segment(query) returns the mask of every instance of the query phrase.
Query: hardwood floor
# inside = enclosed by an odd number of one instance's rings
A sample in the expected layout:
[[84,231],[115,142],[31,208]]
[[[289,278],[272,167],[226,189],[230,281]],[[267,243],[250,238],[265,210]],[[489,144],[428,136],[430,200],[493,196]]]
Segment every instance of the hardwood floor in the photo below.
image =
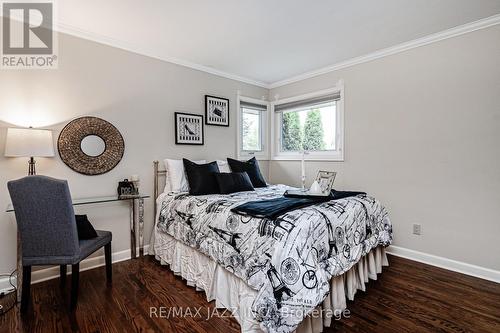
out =
[[[150,257],[113,264],[113,287],[107,288],[104,267],[80,273],[80,296],[76,314],[69,315],[69,288],[61,291],[58,279],[52,280],[33,285],[31,306],[26,317],[21,317],[17,307],[0,317],[0,332],[68,332],[72,331],[95,332],[239,332],[239,324],[231,317],[213,317],[209,320],[204,319],[213,309],[213,303],[206,302],[204,293],[187,286],[184,281],[172,274],[168,268],[161,266]],[[325,332],[500,332],[500,284],[494,283],[396,257],[389,256],[390,265],[378,279],[367,284],[367,293],[358,291],[354,302],[347,303],[352,316],[336,322]],[[194,310],[191,316],[181,318],[173,315],[171,319],[150,317],[150,307],[174,307]],[[200,316],[194,316],[195,307],[201,307]]]

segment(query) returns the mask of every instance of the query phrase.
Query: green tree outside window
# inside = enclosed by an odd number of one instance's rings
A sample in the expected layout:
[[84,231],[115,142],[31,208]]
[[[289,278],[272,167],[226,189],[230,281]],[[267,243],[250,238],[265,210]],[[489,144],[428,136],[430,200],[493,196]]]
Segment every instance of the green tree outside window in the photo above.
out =
[[283,121],[282,134],[283,132],[282,141],[282,149],[285,151],[301,151],[303,142],[303,135],[300,122],[299,114],[296,112],[289,112],[283,114]]
[[319,109],[315,109],[308,112],[305,122],[304,126],[304,130],[303,149],[307,151],[324,150],[325,148],[325,144],[323,139],[324,135],[323,128],[320,111]]

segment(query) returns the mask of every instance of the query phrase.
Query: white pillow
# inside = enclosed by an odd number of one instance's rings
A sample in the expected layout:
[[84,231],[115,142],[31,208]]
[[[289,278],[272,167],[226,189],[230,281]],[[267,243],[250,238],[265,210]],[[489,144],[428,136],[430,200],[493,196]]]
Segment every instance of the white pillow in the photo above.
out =
[[[189,187],[185,173],[183,162],[182,160],[166,159],[165,158],[164,162],[167,173],[167,177],[165,189],[165,192],[189,192]],[[206,163],[206,160],[201,160],[192,162],[199,164],[203,164]]]
[[218,160],[216,161],[220,172],[223,173],[229,173],[231,172],[229,166],[228,162],[226,161]]

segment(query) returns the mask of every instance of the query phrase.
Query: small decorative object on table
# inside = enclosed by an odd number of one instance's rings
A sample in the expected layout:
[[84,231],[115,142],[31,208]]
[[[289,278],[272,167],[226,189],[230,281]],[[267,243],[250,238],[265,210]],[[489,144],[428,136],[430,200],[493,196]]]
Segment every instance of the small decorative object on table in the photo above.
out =
[[204,145],[204,139],[203,116],[201,115],[175,112],[175,144],[200,145]]
[[[311,186],[309,190],[305,190],[305,184],[302,185],[302,189],[298,190],[289,190],[284,193],[284,197],[307,198],[326,198],[331,196],[331,192],[336,175],[336,172],[324,171],[319,171],[316,179]],[[304,166],[302,166],[302,179],[306,178],[305,177]]]
[[205,122],[207,125],[224,126],[229,126],[229,100],[225,98],[215,97],[216,96],[205,95]]
[[138,175],[135,174],[130,176],[130,181],[133,183],[135,190],[137,193],[138,195],[140,192],[139,188],[140,180],[139,175]]
[[311,186],[309,190],[309,193],[312,194],[322,194],[324,193],[322,189],[317,180],[315,180]]
[[133,182],[129,181],[128,179],[124,179],[124,181],[119,182],[118,189],[117,188],[119,198],[122,199],[137,197],[139,194],[138,188],[135,187]]
[[323,193],[328,193],[332,190],[334,181],[337,173],[332,171],[318,171],[317,178],[316,176],[316,181],[319,185]]

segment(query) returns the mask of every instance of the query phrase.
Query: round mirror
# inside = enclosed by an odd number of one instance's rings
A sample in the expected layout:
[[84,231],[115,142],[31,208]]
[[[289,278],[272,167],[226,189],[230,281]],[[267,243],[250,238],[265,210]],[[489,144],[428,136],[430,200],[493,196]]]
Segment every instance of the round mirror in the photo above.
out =
[[103,139],[100,137],[96,135],[88,135],[82,139],[81,144],[80,142],[81,149],[84,154],[88,156],[95,157],[102,155],[106,149],[106,145]]
[[111,170],[120,162],[124,155],[125,145],[122,135],[115,126],[105,120],[95,117],[88,116],[75,119],[66,125],[61,132],[58,139],[58,151],[62,161],[73,170],[85,175],[98,175],[103,174]]

